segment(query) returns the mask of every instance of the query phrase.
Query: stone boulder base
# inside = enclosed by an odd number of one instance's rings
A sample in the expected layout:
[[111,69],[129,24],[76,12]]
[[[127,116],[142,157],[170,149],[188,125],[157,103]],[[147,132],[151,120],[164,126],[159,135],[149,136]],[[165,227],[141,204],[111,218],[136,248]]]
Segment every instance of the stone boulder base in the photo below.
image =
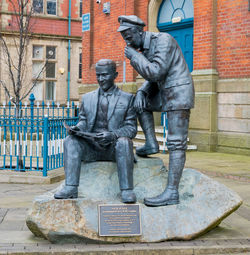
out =
[[192,169],[185,169],[180,184],[180,204],[176,205],[160,207],[146,207],[143,203],[143,198],[157,195],[163,191],[167,182],[167,172],[161,159],[157,158],[139,158],[134,170],[134,190],[137,196],[138,203],[141,207],[141,213],[142,235],[133,237],[100,237],[98,234],[98,204],[120,204],[120,193],[116,168],[116,164],[111,162],[95,162],[82,165],[78,199],[62,200],[56,200],[52,197],[56,190],[47,193],[36,198],[26,220],[28,228],[37,236],[43,237],[54,243],[107,242],[111,243],[130,242],[156,242],[168,240],[189,240],[197,237],[218,225],[222,220],[238,208],[242,202],[241,198],[235,193],[223,185],[215,181],[201,173]]

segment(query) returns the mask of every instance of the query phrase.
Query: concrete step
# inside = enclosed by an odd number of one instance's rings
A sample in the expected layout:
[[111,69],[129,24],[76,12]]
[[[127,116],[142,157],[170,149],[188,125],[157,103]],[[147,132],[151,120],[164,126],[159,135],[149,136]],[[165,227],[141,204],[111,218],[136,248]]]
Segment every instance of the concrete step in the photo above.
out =
[[[145,137],[144,134],[137,134],[135,138],[137,141],[145,141]],[[161,136],[157,135],[156,137],[158,142],[161,143],[163,143],[165,139],[163,136]],[[189,143],[189,138],[187,139],[188,141]]]
[[[164,137],[164,130],[162,126],[156,126],[155,128],[156,138],[159,144],[159,146],[160,152],[167,151],[167,147],[165,146],[164,145],[165,140],[166,141]],[[145,141],[145,137],[143,133],[142,129],[139,125],[138,128],[138,132],[135,138],[134,139],[133,143],[134,147],[139,147],[144,145]],[[193,151],[197,150],[197,146],[196,145],[192,145],[188,144],[188,146],[187,150],[189,151]],[[188,137],[188,141],[189,143],[189,139]]]
[[[136,147],[134,148],[139,147],[144,145],[144,142],[139,142],[136,140],[133,141],[133,146]],[[188,145],[188,146],[187,150],[189,151],[193,151],[197,150],[197,146],[195,145]],[[160,152],[166,151],[168,150],[166,146],[165,145],[165,149],[163,145],[159,144],[159,148]]]

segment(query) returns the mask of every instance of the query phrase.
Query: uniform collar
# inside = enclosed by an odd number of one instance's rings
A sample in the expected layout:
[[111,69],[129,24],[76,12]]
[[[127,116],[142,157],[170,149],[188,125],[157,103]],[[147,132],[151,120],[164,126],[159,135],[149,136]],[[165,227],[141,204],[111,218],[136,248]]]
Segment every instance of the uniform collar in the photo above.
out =
[[150,47],[151,37],[151,33],[149,32],[145,32],[145,35],[143,47],[144,51],[145,49],[149,49]]

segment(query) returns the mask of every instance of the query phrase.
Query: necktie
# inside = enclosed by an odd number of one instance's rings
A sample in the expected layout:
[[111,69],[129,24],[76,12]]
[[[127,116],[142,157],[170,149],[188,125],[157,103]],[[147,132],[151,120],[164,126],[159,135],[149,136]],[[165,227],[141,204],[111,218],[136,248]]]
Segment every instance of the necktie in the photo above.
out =
[[101,108],[104,115],[106,118],[108,111],[108,104],[109,104],[107,96],[109,96],[104,94],[103,93],[101,104]]

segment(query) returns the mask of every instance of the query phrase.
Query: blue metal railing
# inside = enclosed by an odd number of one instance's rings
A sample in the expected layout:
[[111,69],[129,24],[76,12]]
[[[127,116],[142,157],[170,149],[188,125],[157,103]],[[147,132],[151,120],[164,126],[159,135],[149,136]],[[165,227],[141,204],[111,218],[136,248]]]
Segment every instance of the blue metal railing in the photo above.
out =
[[4,103],[0,106],[0,170],[33,171],[39,171],[43,173],[43,176],[47,176],[47,171],[58,168],[63,167],[63,140],[68,135],[63,125],[65,121],[69,125],[75,125],[78,121],[79,105],[72,104],[60,105],[59,103],[55,104],[54,102],[45,104],[44,102],[40,103],[35,101],[34,95],[32,93],[29,99],[29,105],[27,102],[19,106],[20,117],[18,119],[17,111],[17,107],[10,102],[8,104]]
[[161,115],[161,124],[163,127],[163,152],[165,155],[166,151],[167,140],[168,130],[168,124],[167,113],[165,112],[164,111]]

